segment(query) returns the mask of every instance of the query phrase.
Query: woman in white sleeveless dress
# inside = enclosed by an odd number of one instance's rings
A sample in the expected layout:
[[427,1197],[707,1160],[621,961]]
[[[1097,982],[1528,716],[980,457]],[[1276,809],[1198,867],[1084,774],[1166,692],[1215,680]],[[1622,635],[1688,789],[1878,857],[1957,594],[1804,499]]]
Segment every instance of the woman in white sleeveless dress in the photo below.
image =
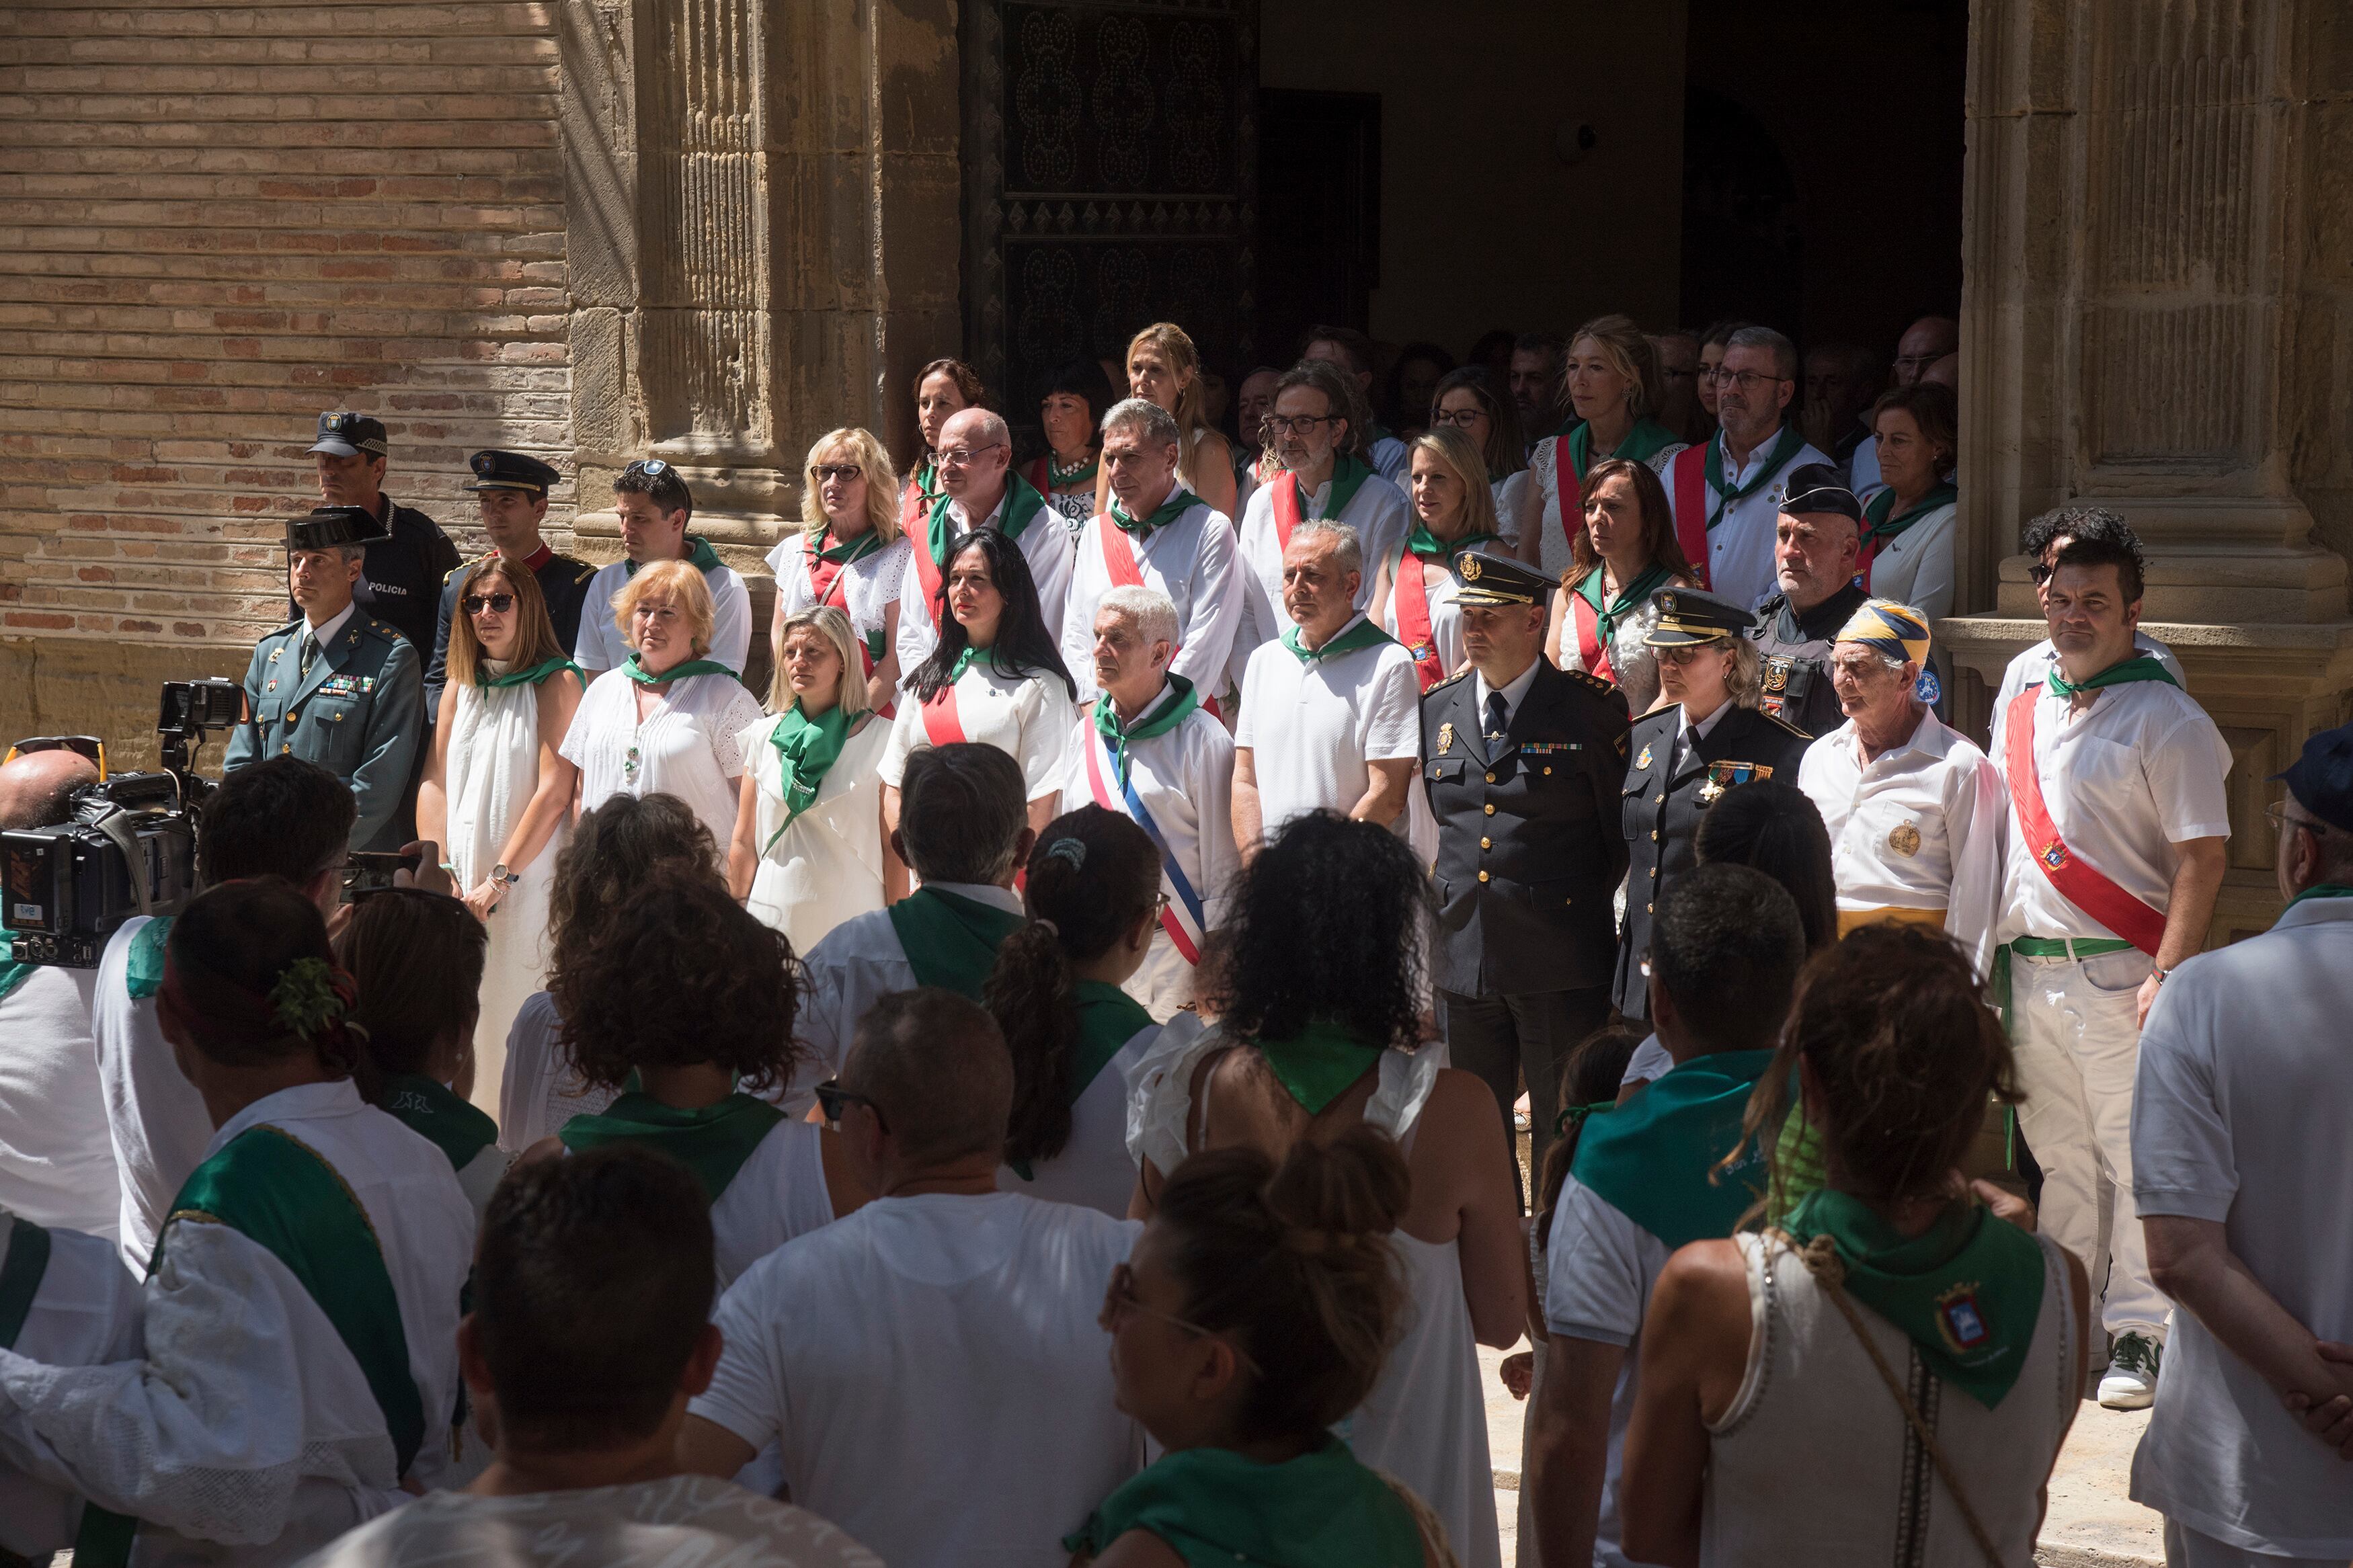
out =
[[850,622],[841,610],[828,605],[805,607],[778,620],[772,635],[775,670],[768,702],[778,710],[744,729],[737,742],[746,765],[728,863],[730,889],[761,921],[786,934],[796,954],[805,954],[837,924],[884,907],[887,886],[903,897],[908,876],[883,839],[878,762],[892,726],[867,708],[867,684],[850,673],[858,668]]
[[834,605],[849,618],[867,695],[864,706],[889,713],[901,674],[895,651],[900,593],[910,550],[892,496],[897,481],[881,442],[863,428],[844,427],[827,433],[811,447],[805,472],[801,530],[773,547],[765,557],[777,583],[770,637],[773,647],[788,616],[818,605]]
[[578,770],[559,751],[584,692],[581,676],[561,647],[535,578],[493,555],[467,570],[450,626],[445,686],[436,723],[434,750],[419,789],[417,813],[419,837],[438,846],[466,903],[488,927],[490,938],[476,1035],[472,1102],[493,1113],[500,1103],[508,1034],[521,1006],[543,982],[554,865],[563,847]]
[[1130,1133],[1141,1174],[1131,1214],[1148,1218],[1163,1177],[1192,1152],[1244,1144],[1279,1160],[1298,1141],[1328,1142],[1360,1125],[1395,1139],[1411,1171],[1411,1201],[1394,1237],[1414,1304],[1408,1327],[1366,1401],[1335,1428],[1362,1462],[1404,1483],[1443,1521],[1452,1550],[1467,1568],[1500,1568],[1500,1547],[1476,1343],[1508,1348],[1524,1332],[1526,1274],[1506,1137],[1493,1096],[1475,1076],[1441,1066],[1437,1049],[1417,1048],[1427,987],[1422,933],[1431,917],[1425,878],[1402,842],[1382,829],[1321,813],[1294,821],[1245,871],[1231,915],[1230,1003],[1219,1025],[1195,1037],[1172,1032],[1136,1068]]
[[2084,1264],[2031,1230],[2032,1210],[1987,1183],[1964,1184],[1956,1167],[1978,1137],[1991,1095],[2016,1096],[2012,1048],[1998,1017],[1983,1002],[1973,961],[1943,931],[1892,925],[1864,928],[1810,963],[1777,1058],[1762,1077],[1747,1119],[1750,1136],[1769,1142],[1794,1078],[1820,1140],[1827,1185],[1799,1199],[1781,1227],[1683,1247],[1662,1270],[1649,1309],[1620,1497],[1623,1551],[1635,1562],[1973,1568],[2031,1561],[2049,1476],[2082,1397],[2089,1294]]

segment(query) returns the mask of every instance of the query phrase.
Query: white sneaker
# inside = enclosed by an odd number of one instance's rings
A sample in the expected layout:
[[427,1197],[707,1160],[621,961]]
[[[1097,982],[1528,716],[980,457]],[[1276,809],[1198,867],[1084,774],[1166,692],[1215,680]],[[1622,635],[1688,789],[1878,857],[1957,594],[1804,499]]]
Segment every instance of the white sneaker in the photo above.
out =
[[2105,1408],[2115,1410],[2144,1410],[2152,1405],[2162,1360],[2162,1342],[2137,1331],[2127,1331],[2116,1337],[2110,1351],[2110,1364],[2098,1384],[2097,1402]]

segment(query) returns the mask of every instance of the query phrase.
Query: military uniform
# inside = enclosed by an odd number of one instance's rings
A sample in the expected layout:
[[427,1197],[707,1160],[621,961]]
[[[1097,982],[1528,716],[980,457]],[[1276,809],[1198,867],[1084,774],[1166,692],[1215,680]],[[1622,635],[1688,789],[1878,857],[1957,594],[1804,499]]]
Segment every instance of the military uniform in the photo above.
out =
[[[397,849],[406,837],[396,817],[425,729],[421,709],[420,664],[416,649],[390,626],[354,604],[305,659],[310,624],[301,617],[263,637],[254,650],[244,682],[248,717],[232,734],[223,764],[225,773],[268,756],[295,755],[326,769],[352,787],[358,810],[351,847],[362,850]],[[289,549],[313,549],[360,542],[367,513],[353,508],[335,508],[289,522]]]
[[1762,607],[1757,627],[1750,635],[1762,655],[1763,710],[1814,736],[1828,734],[1846,721],[1829,673],[1832,649],[1839,633],[1870,596],[1852,582],[1826,600],[1804,612],[1799,612],[1779,594]]
[[[1629,721],[1624,696],[1606,680],[1554,668],[1538,654],[1530,672],[1495,691],[1475,669],[1433,687],[1420,700],[1421,773],[1438,833],[1436,878],[1440,907],[1435,969],[1452,1065],[1480,1075],[1495,1093],[1505,1124],[1523,1074],[1530,1094],[1535,1159],[1552,1137],[1560,1063],[1577,1042],[1607,1021],[1616,936],[1611,898],[1627,863],[1617,816]],[[1460,605],[1542,605],[1552,580],[1517,562],[1467,550],[1455,557]],[[1504,698],[1504,728],[1491,738],[1490,695]]]
[[[391,626],[418,651],[420,662],[432,645],[435,598],[444,575],[459,564],[459,552],[438,523],[421,510],[395,504],[387,495],[379,495],[375,510],[376,537],[366,541],[361,577],[353,590],[353,602],[373,617]],[[373,418],[343,411],[320,415],[317,439],[309,452],[347,456],[362,453],[383,457],[389,451],[382,423]]]
[[[560,646],[568,651],[575,646],[579,618],[596,566],[557,553],[544,542],[522,563],[539,586]],[[528,455],[486,449],[473,454],[469,462],[476,479],[464,488],[470,490],[514,489],[543,497],[561,475],[557,469]],[[440,697],[445,687],[448,642],[460,589],[470,569],[497,552],[488,552],[452,568],[442,580],[429,662],[424,677],[424,703],[428,724],[436,721]]]

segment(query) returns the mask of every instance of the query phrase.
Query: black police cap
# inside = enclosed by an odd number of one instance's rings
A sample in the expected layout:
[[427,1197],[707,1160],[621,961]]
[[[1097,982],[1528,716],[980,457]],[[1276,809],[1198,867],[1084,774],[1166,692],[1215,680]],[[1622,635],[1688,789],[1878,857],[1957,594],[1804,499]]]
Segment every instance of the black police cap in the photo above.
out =
[[385,425],[375,417],[346,411],[327,411],[318,416],[317,438],[310,452],[346,457],[365,453],[380,457],[388,455],[388,443]]
[[1497,605],[1536,605],[1546,602],[1554,579],[1515,559],[1474,547],[1453,553],[1450,567],[1459,585],[1456,596],[1457,604]]
[[560,477],[557,469],[539,459],[525,454],[488,448],[473,454],[469,462],[475,480],[462,488],[471,491],[514,489],[545,497]]
[[1697,588],[1672,587],[1660,589],[1653,597],[1660,609],[1657,626],[1646,636],[1645,642],[1654,646],[1674,646],[1709,642],[1746,634],[1755,625],[1753,613],[1731,600]]
[[363,545],[387,536],[375,515],[366,508],[349,506],[321,507],[303,516],[289,519],[286,527],[286,547],[290,551],[317,550],[346,545]]
[[1832,513],[1844,516],[1861,524],[1864,517],[1863,506],[1837,468],[1828,464],[1804,464],[1793,469],[1788,476],[1779,510],[1791,514]]

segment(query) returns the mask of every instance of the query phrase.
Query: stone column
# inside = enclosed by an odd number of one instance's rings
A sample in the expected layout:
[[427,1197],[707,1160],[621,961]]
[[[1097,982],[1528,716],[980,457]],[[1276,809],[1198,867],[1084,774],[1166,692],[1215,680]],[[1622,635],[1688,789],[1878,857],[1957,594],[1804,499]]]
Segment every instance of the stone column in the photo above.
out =
[[2073,500],[2111,506],[2130,520],[2151,555],[2143,625],[2171,647],[2233,750],[2232,870],[2215,919],[2214,941],[2264,929],[2274,912],[2268,783],[2314,731],[2346,721],[2353,667],[2345,556],[2353,531],[2316,531],[2304,489],[2338,468],[2334,428],[2306,405],[2336,403],[2329,367],[2303,334],[2336,334],[2336,316],[2309,292],[2306,262],[2343,272],[2343,255],[2321,260],[2312,231],[2353,195],[2353,167],[2315,154],[2315,78],[2346,71],[2353,43],[2331,0],[1973,0],[1970,44],[1962,359],[1962,601],[1990,612],[1946,621],[1938,632],[1958,667],[1984,682],[1966,682],[1961,710],[1983,734],[1987,698],[2011,656],[2044,635],[2017,531],[2031,515]]

